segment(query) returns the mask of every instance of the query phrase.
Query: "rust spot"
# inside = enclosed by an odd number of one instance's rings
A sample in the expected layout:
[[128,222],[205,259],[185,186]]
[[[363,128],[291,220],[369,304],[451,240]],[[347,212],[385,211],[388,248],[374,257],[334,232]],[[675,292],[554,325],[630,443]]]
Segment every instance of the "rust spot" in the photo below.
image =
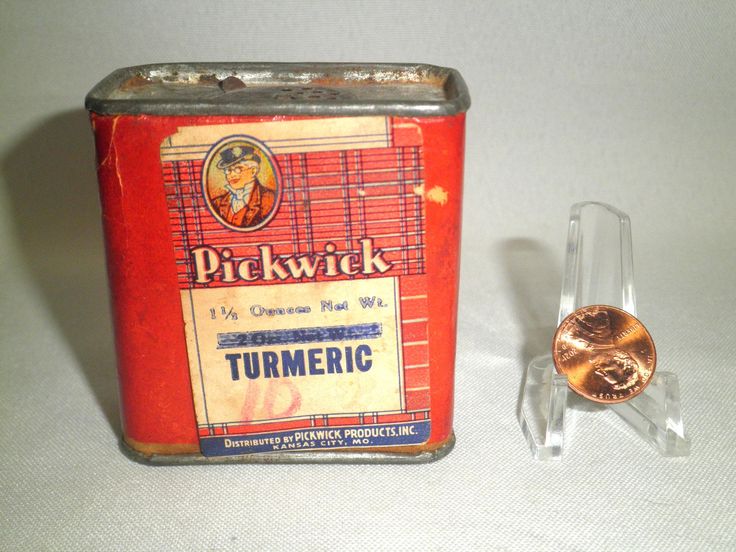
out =
[[137,89],[151,84],[155,81],[141,74],[136,74],[120,85],[120,90],[124,91]]
[[198,77],[198,83],[206,85],[219,85],[220,81],[215,74],[203,74]]

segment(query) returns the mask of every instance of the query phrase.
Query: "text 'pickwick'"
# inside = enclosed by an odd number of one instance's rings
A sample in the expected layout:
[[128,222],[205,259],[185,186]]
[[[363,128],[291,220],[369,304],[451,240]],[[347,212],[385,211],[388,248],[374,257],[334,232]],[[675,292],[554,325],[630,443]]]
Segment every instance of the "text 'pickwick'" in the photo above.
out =
[[256,258],[234,259],[232,250],[228,248],[217,249],[206,245],[200,246],[191,250],[195,271],[195,282],[199,284],[207,284],[217,280],[224,283],[233,283],[239,281],[281,281],[292,279],[314,278],[318,274],[330,277],[349,275],[384,273],[391,269],[392,263],[383,257],[383,250],[373,248],[373,238],[359,239],[360,251],[337,254],[335,243],[327,242],[322,253],[283,256],[275,255],[271,245],[261,245],[257,248],[261,254]]

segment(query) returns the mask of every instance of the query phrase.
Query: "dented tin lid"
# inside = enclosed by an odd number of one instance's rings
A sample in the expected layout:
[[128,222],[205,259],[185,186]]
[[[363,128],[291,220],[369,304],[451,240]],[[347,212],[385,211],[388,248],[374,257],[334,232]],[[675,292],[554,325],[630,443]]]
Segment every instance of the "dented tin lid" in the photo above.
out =
[[98,114],[209,115],[364,115],[436,116],[451,115],[466,111],[470,105],[470,97],[465,83],[459,72],[453,69],[421,64],[265,63],[177,63],[146,65],[118,69],[100,82],[87,95],[85,103],[87,109]]

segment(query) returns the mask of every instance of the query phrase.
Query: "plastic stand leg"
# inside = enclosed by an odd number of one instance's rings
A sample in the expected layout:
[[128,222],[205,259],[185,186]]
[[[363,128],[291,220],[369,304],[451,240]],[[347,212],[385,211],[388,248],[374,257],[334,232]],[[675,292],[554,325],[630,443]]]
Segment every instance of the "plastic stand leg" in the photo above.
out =
[[[631,229],[628,215],[609,205],[595,202],[584,202],[572,205],[570,216],[566,257],[558,320],[558,324],[571,313],[581,307],[596,304],[616,306],[637,316],[634,282]],[[556,372],[550,353],[533,359],[529,364],[522,383],[521,399],[518,414],[522,431],[535,458],[539,460],[561,458],[563,451],[568,392],[567,377]],[[657,370],[648,387],[640,394],[626,402],[608,405],[644,439],[665,456],[685,456],[689,454],[690,442],[686,436],[681,416],[678,379],[675,374]]]

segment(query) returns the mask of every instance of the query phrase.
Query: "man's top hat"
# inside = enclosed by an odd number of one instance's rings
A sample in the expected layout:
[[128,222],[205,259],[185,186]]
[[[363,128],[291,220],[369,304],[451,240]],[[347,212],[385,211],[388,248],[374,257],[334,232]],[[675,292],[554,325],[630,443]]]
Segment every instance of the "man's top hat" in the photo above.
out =
[[220,151],[220,159],[217,164],[217,168],[222,169],[239,162],[252,160],[260,164],[261,160],[259,156],[255,152],[254,148],[247,146],[234,146]]

